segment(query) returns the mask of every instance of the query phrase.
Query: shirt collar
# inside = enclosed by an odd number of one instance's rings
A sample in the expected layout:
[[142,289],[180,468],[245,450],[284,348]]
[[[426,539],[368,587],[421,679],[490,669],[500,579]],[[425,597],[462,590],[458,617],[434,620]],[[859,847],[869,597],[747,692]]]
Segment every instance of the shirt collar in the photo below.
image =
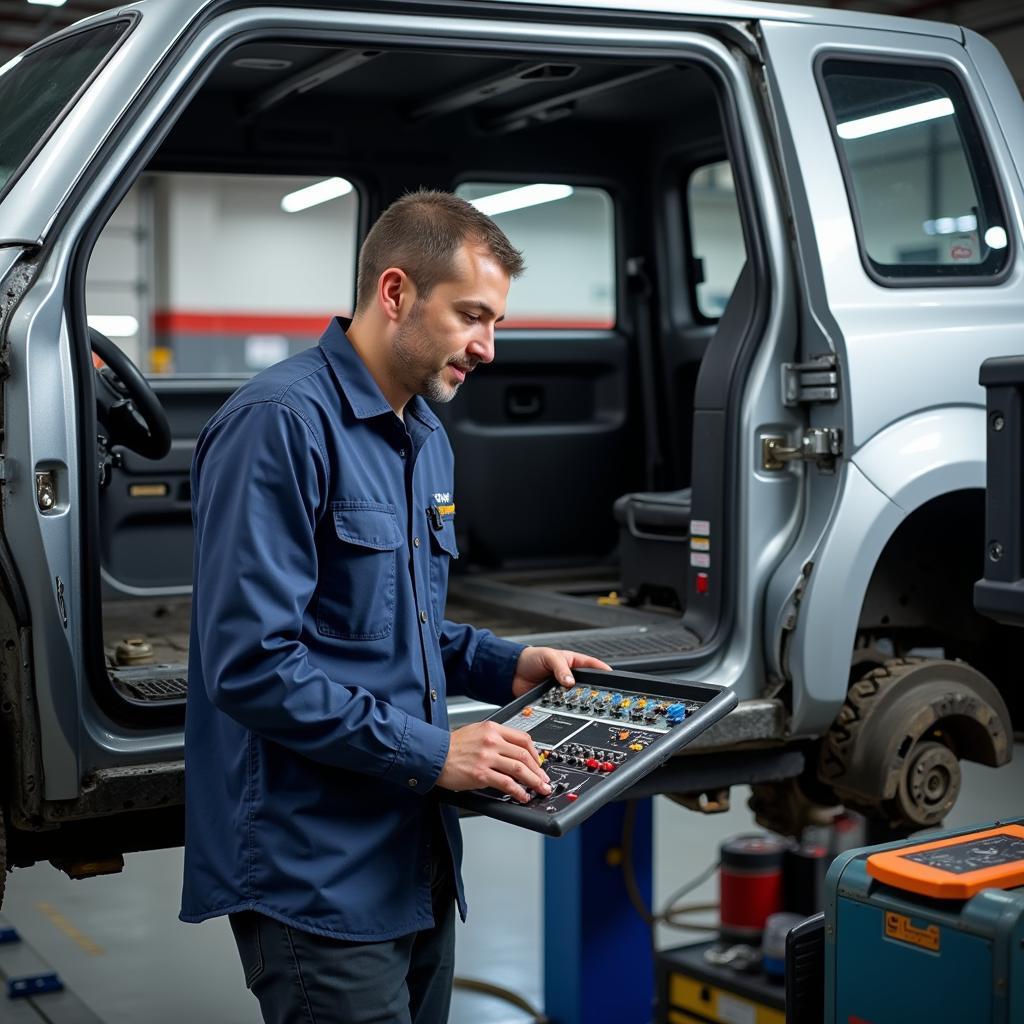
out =
[[[333,369],[343,392],[357,418],[365,419],[394,412],[372,375],[345,334],[351,323],[350,318],[334,317],[320,339],[320,345]],[[405,408],[431,430],[438,429],[440,422],[421,396],[415,395]]]

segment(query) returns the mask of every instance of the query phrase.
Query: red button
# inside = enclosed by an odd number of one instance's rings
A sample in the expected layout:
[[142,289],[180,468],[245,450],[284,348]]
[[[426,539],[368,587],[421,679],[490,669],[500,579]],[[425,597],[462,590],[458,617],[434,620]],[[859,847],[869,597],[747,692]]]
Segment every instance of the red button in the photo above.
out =
[[605,762],[600,765],[602,772],[610,772],[614,770],[615,766],[612,762]]
[[594,758],[588,758],[585,763],[586,767],[592,770],[596,770],[600,768],[600,763]]
[[566,800],[570,802],[574,801],[578,799],[578,793],[567,793],[566,796]]
[[701,572],[696,574],[695,585],[696,593],[702,595],[707,593],[709,588],[709,578],[707,573]]

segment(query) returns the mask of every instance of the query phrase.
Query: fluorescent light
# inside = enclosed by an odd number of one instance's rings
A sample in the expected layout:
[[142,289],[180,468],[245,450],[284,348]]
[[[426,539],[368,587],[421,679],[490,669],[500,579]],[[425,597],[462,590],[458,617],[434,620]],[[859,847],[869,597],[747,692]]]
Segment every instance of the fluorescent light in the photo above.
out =
[[489,216],[493,216],[511,211],[567,198],[573,194],[574,190],[571,186],[552,184],[534,184],[513,189],[469,201],[472,205]]
[[281,209],[292,214],[348,194],[353,191],[352,183],[340,177],[332,177],[287,194],[281,199]]
[[110,338],[125,338],[137,336],[139,328],[138,320],[134,316],[126,315],[91,315],[87,317],[88,326],[96,330],[100,333]]
[[951,99],[946,97],[892,110],[842,123],[837,126],[839,136],[844,139],[855,139],[918,123],[924,122],[953,114],[954,108]]
[[31,4],[44,6],[57,7],[62,6],[67,0],[27,0]]
[[1008,243],[1008,239],[1007,234],[1004,228],[1000,226],[992,226],[985,231],[984,238],[986,245],[993,249],[1001,249],[1006,247]]
[[959,233],[969,233],[975,231],[977,227],[977,219],[975,215],[970,214],[957,217],[944,217],[923,221],[923,227],[924,233],[931,236]]

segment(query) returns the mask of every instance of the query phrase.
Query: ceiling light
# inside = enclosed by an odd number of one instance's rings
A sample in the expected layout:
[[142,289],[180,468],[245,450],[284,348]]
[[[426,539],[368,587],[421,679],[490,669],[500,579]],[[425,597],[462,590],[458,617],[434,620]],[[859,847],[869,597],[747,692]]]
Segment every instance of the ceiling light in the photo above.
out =
[[353,191],[353,184],[344,178],[334,177],[316,183],[285,195],[281,201],[281,207],[285,212],[294,213],[345,195]]
[[837,131],[842,139],[855,139],[918,123],[924,122],[953,114],[954,108],[951,99],[946,97],[900,108],[838,124]]
[[492,216],[570,197],[575,190],[570,186],[553,184],[534,184],[497,193],[470,201],[471,205],[487,215]]
[[88,326],[109,338],[124,338],[133,337],[138,334],[139,324],[136,317],[128,315],[89,315],[87,319]]
[[66,0],[27,0],[31,4],[45,6],[56,7],[63,6]]

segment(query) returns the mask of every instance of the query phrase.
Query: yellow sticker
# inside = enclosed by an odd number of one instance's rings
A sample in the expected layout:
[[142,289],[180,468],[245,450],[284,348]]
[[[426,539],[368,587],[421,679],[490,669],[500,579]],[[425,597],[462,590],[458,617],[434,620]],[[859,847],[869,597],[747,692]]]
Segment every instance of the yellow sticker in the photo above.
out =
[[892,912],[885,912],[885,936],[935,952],[940,951],[940,930],[938,925],[933,924],[922,928],[913,925],[910,917]]
[[445,505],[440,505],[436,506],[439,513],[443,517],[449,517],[455,514],[455,504],[447,504]]

